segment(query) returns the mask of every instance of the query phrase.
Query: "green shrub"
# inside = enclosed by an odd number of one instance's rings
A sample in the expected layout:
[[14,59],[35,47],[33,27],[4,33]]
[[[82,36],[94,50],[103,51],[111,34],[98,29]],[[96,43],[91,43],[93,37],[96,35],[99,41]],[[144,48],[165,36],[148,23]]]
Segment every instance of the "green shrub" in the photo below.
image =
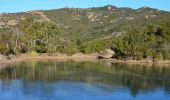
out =
[[29,52],[27,52],[27,55],[32,56],[38,56],[39,54],[37,52],[33,51]]

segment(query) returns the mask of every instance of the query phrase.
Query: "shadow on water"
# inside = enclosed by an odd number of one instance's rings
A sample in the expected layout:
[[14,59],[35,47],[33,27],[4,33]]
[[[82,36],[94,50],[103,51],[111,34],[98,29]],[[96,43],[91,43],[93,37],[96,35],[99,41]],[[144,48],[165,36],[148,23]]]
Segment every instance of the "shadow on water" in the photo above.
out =
[[[168,95],[170,95],[170,67],[162,67],[164,66],[158,67],[154,66],[138,65],[134,65],[120,64],[104,62],[73,62],[75,61],[59,62],[51,60],[47,61],[28,61],[10,65],[4,68],[0,69],[0,78],[3,86],[8,85],[12,82],[10,81],[18,80],[22,80],[27,90],[28,89],[29,89],[28,83],[35,82],[39,86],[43,85],[44,82],[48,84],[55,82],[62,82],[66,84],[65,82],[80,83],[84,84],[83,83],[100,86],[103,90],[107,92],[114,91],[118,91],[123,89],[127,89],[131,94],[132,96],[136,96],[140,92],[145,93],[154,91],[158,90],[162,90]],[[47,88],[44,87],[45,91],[50,92],[47,90],[53,91],[52,86],[51,89]]]

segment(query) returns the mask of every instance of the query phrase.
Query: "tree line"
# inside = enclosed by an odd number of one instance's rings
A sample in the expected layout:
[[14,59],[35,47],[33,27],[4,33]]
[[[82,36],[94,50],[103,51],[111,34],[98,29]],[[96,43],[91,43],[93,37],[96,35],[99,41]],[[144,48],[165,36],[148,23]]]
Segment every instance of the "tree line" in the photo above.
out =
[[[170,59],[170,21],[166,21],[161,23],[157,25],[150,24],[140,29],[134,28],[126,31],[126,33],[119,36],[117,36],[107,39],[103,40],[101,39],[94,41],[88,40],[90,41],[83,41],[78,37],[73,38],[75,39],[69,39],[65,37],[62,36],[63,32],[56,24],[50,21],[36,20],[32,18],[25,18],[27,19],[21,21],[17,27],[7,28],[1,28],[0,31],[0,52],[7,55],[11,54],[18,55],[24,53],[29,53],[33,52],[38,53],[60,53],[73,54],[79,52],[86,53],[84,54],[93,53],[100,53],[106,49],[109,48],[114,48],[115,53],[117,53],[112,57],[119,59],[134,59],[138,60],[143,59]],[[17,33],[12,30],[18,30],[18,33]]]

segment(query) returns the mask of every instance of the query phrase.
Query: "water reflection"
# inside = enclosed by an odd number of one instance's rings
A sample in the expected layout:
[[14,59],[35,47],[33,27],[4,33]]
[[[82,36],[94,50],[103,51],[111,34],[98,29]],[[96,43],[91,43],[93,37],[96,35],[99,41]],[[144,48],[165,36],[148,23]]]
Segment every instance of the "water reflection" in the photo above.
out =
[[[77,96],[80,92],[88,93],[91,95],[96,95],[95,93],[102,95],[106,94],[110,94],[113,99],[112,94],[123,95],[125,98],[129,93],[133,97],[143,94],[147,94],[151,93],[150,97],[152,93],[159,93],[159,96],[163,94],[164,99],[170,99],[170,67],[162,67],[164,66],[159,67],[142,65],[132,65],[120,64],[101,62],[76,62],[70,61],[66,62],[48,61],[30,61],[26,62],[18,63],[16,64],[7,66],[7,67],[0,69],[0,89],[1,93],[0,97],[6,97],[1,95],[6,93],[2,90],[6,90],[8,92],[21,91],[18,93],[24,93],[25,95],[29,95],[29,100],[36,100],[33,96],[37,95],[41,96],[37,99],[40,100],[50,100],[49,98],[56,98],[56,92],[58,93],[58,97],[62,95],[67,95],[72,91],[77,92]],[[46,96],[43,95],[48,95],[48,99]],[[35,94],[30,94],[34,92]],[[16,94],[17,98],[19,96]],[[6,99],[9,100],[11,99]]]

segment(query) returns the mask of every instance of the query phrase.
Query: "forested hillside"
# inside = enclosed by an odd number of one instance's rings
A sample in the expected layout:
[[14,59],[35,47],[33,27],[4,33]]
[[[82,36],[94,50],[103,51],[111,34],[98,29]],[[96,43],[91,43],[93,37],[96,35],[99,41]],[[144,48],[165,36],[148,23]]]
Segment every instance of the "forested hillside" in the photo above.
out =
[[118,8],[110,5],[102,7],[82,9],[80,8],[66,8],[50,10],[41,10],[25,12],[17,13],[6,13],[0,14],[0,52],[7,55],[12,54],[18,55],[24,53],[30,53],[34,52],[41,53],[60,53],[73,54],[78,52],[87,53],[102,53],[106,48],[112,48],[117,53],[113,56],[120,59],[124,58],[133,59],[170,59],[170,12],[163,11],[147,7],[143,7],[138,9],[124,8]]

